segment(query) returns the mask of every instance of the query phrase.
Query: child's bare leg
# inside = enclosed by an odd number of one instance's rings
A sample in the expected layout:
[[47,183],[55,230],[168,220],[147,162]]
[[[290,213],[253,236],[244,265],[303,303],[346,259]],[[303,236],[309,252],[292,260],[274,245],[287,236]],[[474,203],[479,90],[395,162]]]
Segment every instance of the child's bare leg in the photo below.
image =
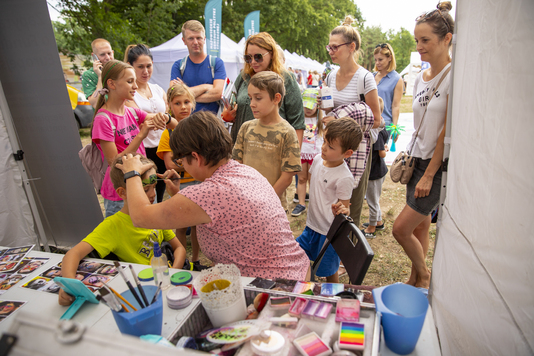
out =
[[339,283],[339,279],[338,272],[337,270],[333,275],[326,277],[326,281],[329,283]]
[[195,262],[199,260],[199,253],[200,249],[197,237],[196,226],[192,226],[194,227],[191,227],[191,233],[190,238],[191,236],[192,254],[192,262]]
[[308,164],[306,163],[302,163],[302,171],[297,173],[298,181],[297,192],[299,200],[299,204],[305,206],[305,202],[307,186],[308,178]]

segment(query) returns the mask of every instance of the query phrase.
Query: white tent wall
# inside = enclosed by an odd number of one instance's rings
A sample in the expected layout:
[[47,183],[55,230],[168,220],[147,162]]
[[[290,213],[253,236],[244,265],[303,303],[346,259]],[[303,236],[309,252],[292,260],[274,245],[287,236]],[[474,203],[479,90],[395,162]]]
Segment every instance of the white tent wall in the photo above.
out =
[[495,2],[473,0],[457,2],[457,42],[453,67],[451,127],[451,146],[446,198],[441,214],[433,267],[431,299],[443,355],[534,355],[534,262],[533,215],[534,169],[532,162],[534,127],[532,116],[532,87],[534,72],[529,69],[530,58],[534,58],[534,2],[530,0]]
[[402,71],[403,74],[407,68],[407,74],[405,78],[406,82],[406,91],[405,95],[412,96],[413,92],[414,82],[417,76],[420,71],[421,63],[420,54],[417,52],[411,52],[410,63],[406,69]]
[[22,183],[22,178],[21,173],[13,155],[14,149],[12,148],[3,114],[8,109],[3,99],[3,90],[0,89],[0,131],[0,181],[2,184],[0,187],[0,216],[0,245],[13,247],[37,243],[37,236],[34,229],[34,225],[32,213]]

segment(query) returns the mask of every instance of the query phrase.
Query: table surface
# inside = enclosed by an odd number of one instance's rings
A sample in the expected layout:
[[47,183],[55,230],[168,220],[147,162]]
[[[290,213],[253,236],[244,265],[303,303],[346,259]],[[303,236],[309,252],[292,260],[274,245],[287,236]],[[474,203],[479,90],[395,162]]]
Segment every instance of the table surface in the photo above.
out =
[[[9,329],[19,310],[44,316],[57,320],[61,317],[68,307],[58,305],[58,298],[57,294],[38,291],[20,287],[27,282],[61,261],[64,255],[35,251],[31,251],[27,257],[45,257],[50,259],[39,268],[10,289],[0,296],[0,300],[26,301],[27,303],[0,324],[0,334]],[[87,326],[111,337],[120,334],[109,308],[101,303],[97,304],[87,303],[75,314],[72,320]],[[178,310],[170,309],[164,301],[163,306],[163,321],[162,336],[167,338],[175,334],[196,307],[201,301],[197,298],[186,308]],[[431,310],[429,307],[421,335],[416,348],[411,355],[441,355]],[[128,289],[122,278],[118,275],[108,284],[119,293]],[[380,355],[396,355],[385,346],[383,336],[380,345]],[[150,266],[144,265],[132,264],[136,273]],[[253,279],[249,277],[242,277],[243,285],[250,283]],[[141,282],[142,285],[154,285],[154,281],[149,282]],[[199,272],[190,271],[194,278]],[[171,268],[170,274],[180,271]],[[165,298],[169,288],[163,292],[163,298]],[[101,262],[104,260],[92,259],[87,259]],[[127,275],[131,280],[131,275]]]

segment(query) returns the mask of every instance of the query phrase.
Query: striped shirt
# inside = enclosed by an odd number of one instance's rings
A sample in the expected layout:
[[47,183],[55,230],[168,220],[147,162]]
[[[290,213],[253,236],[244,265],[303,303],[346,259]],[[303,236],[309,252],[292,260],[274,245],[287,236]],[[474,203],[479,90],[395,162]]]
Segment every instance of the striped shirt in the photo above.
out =
[[337,90],[336,83],[336,77],[339,69],[336,69],[329,73],[327,80],[327,85],[332,89],[334,101],[334,107],[336,107],[360,101],[358,90],[358,84],[360,76],[366,80],[363,86],[363,94],[367,95],[370,91],[378,89],[376,83],[372,74],[361,66],[356,72],[347,86],[341,90]]

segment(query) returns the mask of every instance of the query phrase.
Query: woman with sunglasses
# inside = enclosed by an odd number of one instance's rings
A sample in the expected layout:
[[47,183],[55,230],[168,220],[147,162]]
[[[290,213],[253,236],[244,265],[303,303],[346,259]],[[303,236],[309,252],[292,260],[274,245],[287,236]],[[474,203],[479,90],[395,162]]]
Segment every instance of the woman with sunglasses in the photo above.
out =
[[280,50],[271,35],[265,32],[261,32],[248,38],[245,45],[245,54],[244,56],[245,64],[244,68],[238,76],[235,82],[235,87],[237,92],[236,99],[236,105],[232,108],[225,108],[222,116],[235,118],[231,133],[232,140],[235,143],[238,132],[243,123],[254,119],[252,111],[250,107],[250,100],[248,96],[248,85],[251,77],[259,72],[266,71],[273,71],[280,75],[284,80],[285,89],[286,93],[282,101],[279,111],[280,116],[284,118],[296,131],[298,137],[299,143],[302,143],[303,132],[305,128],[304,114],[300,88],[296,81],[289,71],[285,69],[281,59]]
[[415,133],[408,147],[413,147],[410,152],[415,159],[413,174],[406,187],[406,204],[393,225],[393,235],[402,247],[412,262],[411,275],[406,283],[417,287],[428,288],[430,281],[430,272],[426,264],[426,258],[429,246],[429,232],[431,221],[430,213],[440,203],[441,163],[443,158],[444,144],[449,89],[451,60],[450,53],[454,22],[449,12],[453,7],[449,1],[438,3],[438,9],[417,17],[414,33],[417,49],[421,56],[421,60],[430,63],[430,68],[420,72],[414,83],[413,110],[414,114],[414,128],[419,131],[417,135]]
[[[372,74],[364,68],[357,64],[358,54],[361,44],[361,38],[356,28],[351,25],[354,20],[348,15],[343,24],[333,29],[330,34],[329,43],[326,47],[333,62],[339,65],[338,69],[332,70],[325,79],[325,84],[333,90],[334,108],[347,104],[363,101],[371,108],[374,118],[373,128],[380,127],[381,117],[376,84]],[[366,130],[360,145],[365,145],[367,156],[362,159],[366,161],[364,172],[353,173],[357,186],[353,191],[351,199],[350,215],[358,227],[364,198],[367,187],[370,168],[371,152],[370,133]],[[333,116],[327,116],[322,120],[325,124],[332,120]],[[324,110],[327,114],[332,108]]]

